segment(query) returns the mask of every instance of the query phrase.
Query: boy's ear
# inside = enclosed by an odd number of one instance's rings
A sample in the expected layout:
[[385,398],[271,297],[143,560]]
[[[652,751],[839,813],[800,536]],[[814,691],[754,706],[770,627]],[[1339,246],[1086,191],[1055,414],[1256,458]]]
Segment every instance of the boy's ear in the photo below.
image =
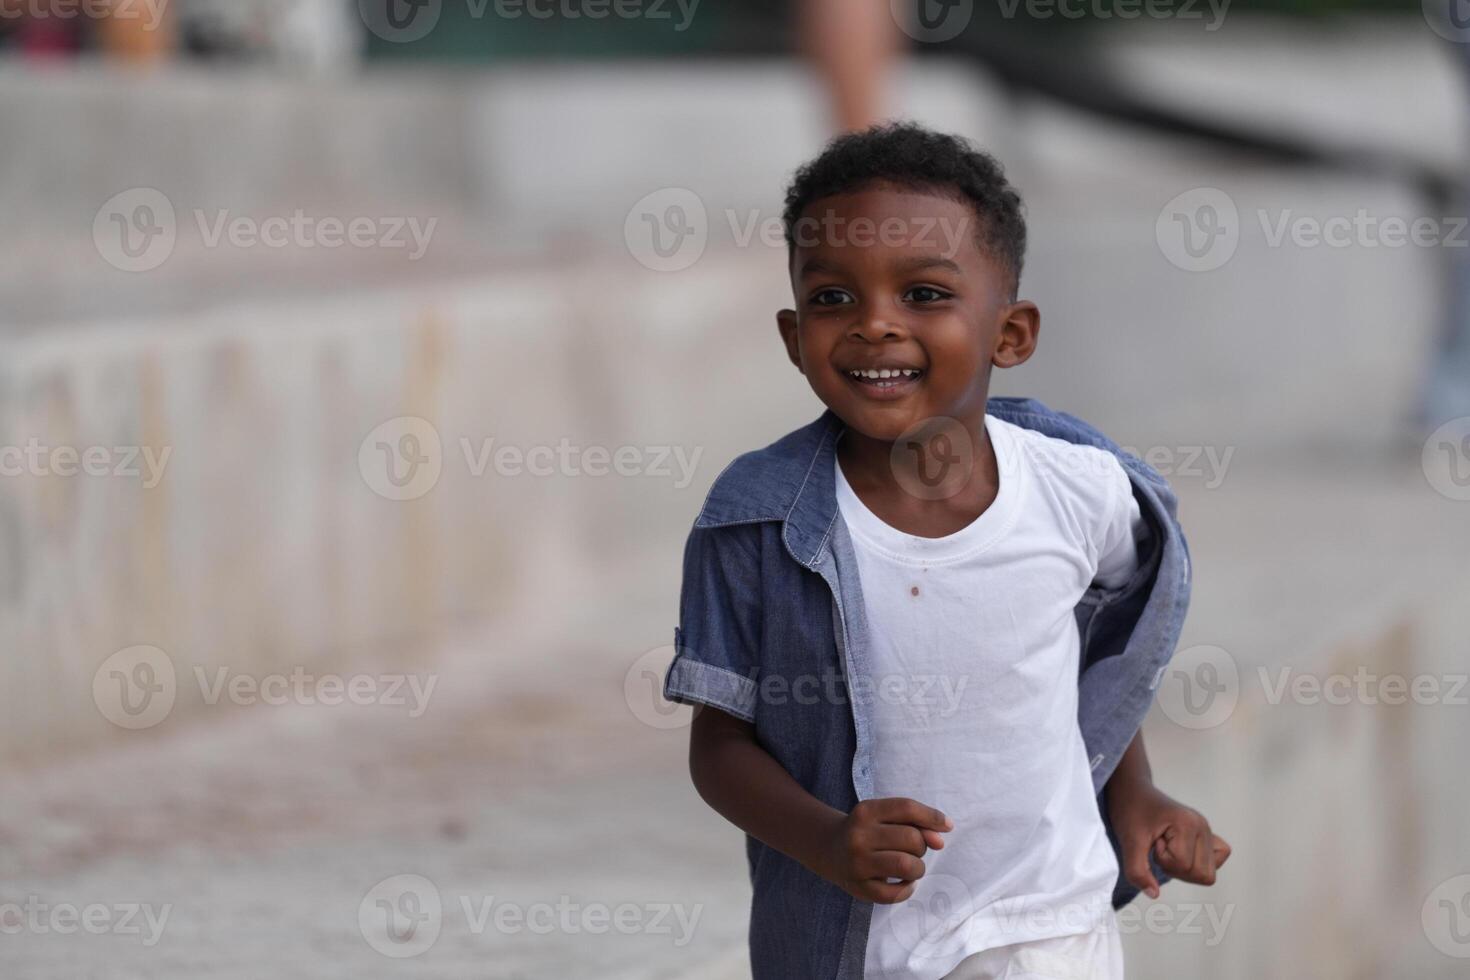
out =
[[798,319],[796,311],[788,309],[779,310],[776,316],[779,330],[790,361],[804,374],[802,370],[798,334]]
[[1003,319],[996,349],[992,358],[993,366],[1000,368],[1009,368],[1024,363],[1036,349],[1040,325],[1039,309],[1033,301],[1017,301],[1003,308],[1001,312]]

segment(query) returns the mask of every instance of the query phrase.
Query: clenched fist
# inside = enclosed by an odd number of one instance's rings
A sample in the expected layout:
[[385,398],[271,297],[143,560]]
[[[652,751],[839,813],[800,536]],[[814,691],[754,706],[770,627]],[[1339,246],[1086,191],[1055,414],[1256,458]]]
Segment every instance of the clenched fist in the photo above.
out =
[[836,828],[827,852],[818,872],[856,898],[881,904],[894,904],[908,899],[925,871],[924,856],[929,849],[942,849],[944,845],[942,834],[953,829],[953,823],[939,810],[908,798],[885,798],[860,801]]

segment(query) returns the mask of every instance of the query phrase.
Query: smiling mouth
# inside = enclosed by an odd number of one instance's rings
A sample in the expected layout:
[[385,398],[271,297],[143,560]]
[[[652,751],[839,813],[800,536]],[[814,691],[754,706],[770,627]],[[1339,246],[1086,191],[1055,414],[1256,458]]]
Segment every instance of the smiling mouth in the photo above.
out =
[[896,391],[910,386],[925,373],[921,369],[907,368],[884,368],[882,369],[854,369],[843,372],[849,379],[860,385],[881,391]]

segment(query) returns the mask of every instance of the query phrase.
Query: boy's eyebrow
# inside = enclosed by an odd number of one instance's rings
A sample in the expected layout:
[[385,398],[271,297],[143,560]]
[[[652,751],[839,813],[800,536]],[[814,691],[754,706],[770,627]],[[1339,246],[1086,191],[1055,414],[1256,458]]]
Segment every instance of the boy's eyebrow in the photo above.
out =
[[814,257],[806,260],[802,265],[798,271],[798,275],[803,277],[811,274],[824,273],[832,274],[838,272],[838,268],[830,263],[824,261],[819,258]]
[[[932,268],[942,268],[962,275],[962,270],[958,264],[952,260],[938,256],[920,256],[902,260],[896,263],[897,267],[904,272],[910,272]],[[798,271],[798,277],[821,273],[835,273],[840,271],[836,266],[817,257],[813,257],[805,261]]]
[[914,271],[930,268],[943,268],[958,274],[962,272],[960,266],[953,260],[937,256],[921,256],[903,260],[896,264],[905,271]]

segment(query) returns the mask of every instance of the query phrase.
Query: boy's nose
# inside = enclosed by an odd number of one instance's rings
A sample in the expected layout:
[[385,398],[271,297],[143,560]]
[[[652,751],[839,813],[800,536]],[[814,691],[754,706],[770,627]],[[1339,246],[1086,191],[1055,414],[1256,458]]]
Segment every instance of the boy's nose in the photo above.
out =
[[878,342],[905,337],[907,332],[901,320],[885,310],[876,310],[860,316],[851,329],[850,337],[868,342]]

